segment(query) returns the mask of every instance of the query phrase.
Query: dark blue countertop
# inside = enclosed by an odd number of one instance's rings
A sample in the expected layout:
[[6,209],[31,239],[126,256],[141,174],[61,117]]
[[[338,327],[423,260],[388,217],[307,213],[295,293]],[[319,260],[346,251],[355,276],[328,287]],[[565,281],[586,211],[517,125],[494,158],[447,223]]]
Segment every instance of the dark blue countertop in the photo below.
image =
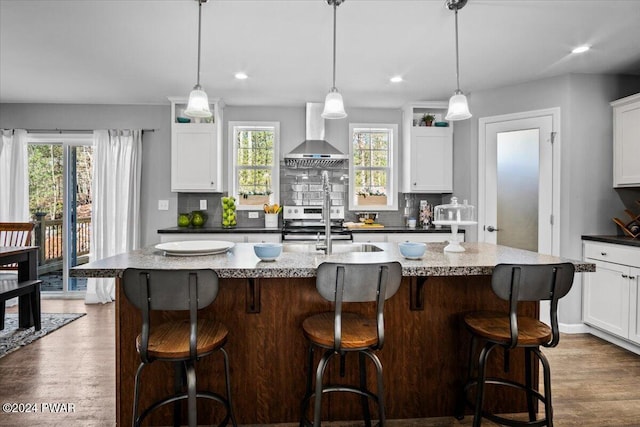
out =
[[640,239],[634,239],[630,237],[626,236],[600,235],[583,235],[582,240],[592,241],[630,246],[640,247]]

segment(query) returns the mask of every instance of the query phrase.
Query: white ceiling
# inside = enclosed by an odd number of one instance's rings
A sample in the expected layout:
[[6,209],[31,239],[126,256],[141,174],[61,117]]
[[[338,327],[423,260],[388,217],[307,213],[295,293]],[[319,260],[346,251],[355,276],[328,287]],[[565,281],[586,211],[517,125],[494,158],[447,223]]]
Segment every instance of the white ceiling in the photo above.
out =
[[[0,0],[0,102],[122,104],[166,104],[168,96],[187,96],[196,79],[198,1],[194,0]],[[459,12],[461,89],[468,93],[568,73],[611,73],[640,74],[640,0],[550,0],[472,0]],[[331,85],[332,59],[332,8],[323,0],[210,0],[203,8],[201,84],[211,97],[221,97],[229,105],[302,105],[307,101],[322,101]],[[443,0],[348,0],[338,8],[337,86],[344,95],[346,107],[399,107],[407,101],[448,99],[455,87],[454,13],[445,8]],[[587,43],[593,50],[581,55],[569,53],[574,46]],[[236,71],[246,71],[251,78],[242,82],[232,78]],[[397,85],[388,82],[392,75],[402,75],[406,81]]]

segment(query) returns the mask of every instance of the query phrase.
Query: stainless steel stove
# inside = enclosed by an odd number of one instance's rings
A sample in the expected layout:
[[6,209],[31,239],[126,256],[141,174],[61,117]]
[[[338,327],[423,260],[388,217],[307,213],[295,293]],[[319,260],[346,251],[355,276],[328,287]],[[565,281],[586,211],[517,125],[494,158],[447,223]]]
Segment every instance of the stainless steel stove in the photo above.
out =
[[[325,231],[325,224],[322,218],[322,207],[318,206],[283,206],[283,216],[284,224],[282,234],[282,238],[283,242],[315,241],[324,239]],[[353,239],[351,231],[344,226],[344,206],[332,206],[330,210],[331,232],[332,242],[339,243],[351,243]]]

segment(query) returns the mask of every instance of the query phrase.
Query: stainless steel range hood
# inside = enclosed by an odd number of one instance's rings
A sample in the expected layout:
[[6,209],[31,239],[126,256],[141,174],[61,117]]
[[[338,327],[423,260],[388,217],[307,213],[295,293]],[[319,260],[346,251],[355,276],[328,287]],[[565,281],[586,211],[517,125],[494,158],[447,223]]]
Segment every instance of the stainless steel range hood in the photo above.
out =
[[345,168],[348,157],[325,140],[324,124],[324,120],[321,116],[323,109],[323,104],[319,103],[306,103],[306,139],[289,153],[284,156],[284,162],[287,167],[298,168]]

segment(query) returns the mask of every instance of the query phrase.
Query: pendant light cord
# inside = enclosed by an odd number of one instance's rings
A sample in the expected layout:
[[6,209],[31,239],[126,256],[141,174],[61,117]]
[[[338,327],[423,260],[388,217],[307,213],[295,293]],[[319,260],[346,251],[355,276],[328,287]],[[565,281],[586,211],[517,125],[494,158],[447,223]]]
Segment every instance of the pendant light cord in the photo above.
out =
[[198,44],[197,67],[197,82],[196,87],[200,88],[200,66],[201,44],[201,11],[203,0],[198,0],[199,5],[198,28]]
[[457,89],[458,93],[460,91],[459,76],[459,57],[458,36],[458,9],[456,6],[455,13],[455,38],[456,60],[456,71]]
[[334,13],[333,18],[333,78],[332,91],[333,91],[337,90],[335,82],[336,82],[336,31],[337,1],[333,1],[333,9]]

